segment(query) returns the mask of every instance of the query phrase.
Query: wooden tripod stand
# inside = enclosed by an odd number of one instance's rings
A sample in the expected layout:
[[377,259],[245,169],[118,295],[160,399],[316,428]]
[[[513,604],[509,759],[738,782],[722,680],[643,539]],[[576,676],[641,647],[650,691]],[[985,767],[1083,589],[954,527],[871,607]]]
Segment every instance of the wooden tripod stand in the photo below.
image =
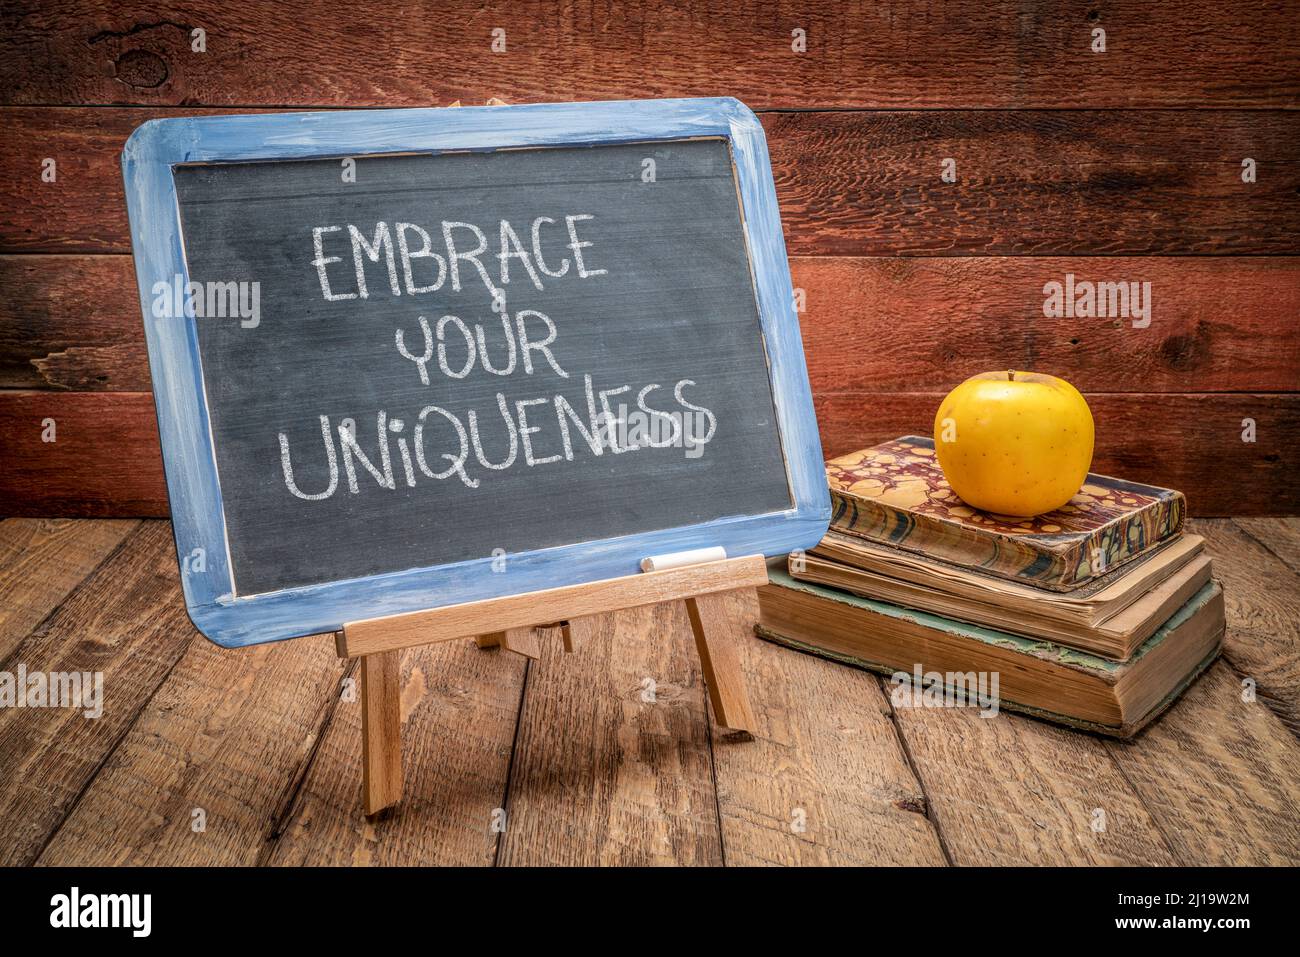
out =
[[753,731],[753,716],[743,675],[730,637],[721,633],[728,623],[720,605],[720,594],[767,584],[765,559],[758,555],[715,561],[630,576],[347,623],[337,635],[338,654],[345,658],[360,658],[363,729],[363,802],[366,815],[372,815],[399,802],[403,784],[401,749],[401,652],[404,648],[473,637],[480,647],[497,646],[535,658],[539,655],[534,627],[561,622],[566,651],[573,651],[591,631],[595,615],[643,605],[680,600],[685,602],[715,717],[720,725],[734,730]]

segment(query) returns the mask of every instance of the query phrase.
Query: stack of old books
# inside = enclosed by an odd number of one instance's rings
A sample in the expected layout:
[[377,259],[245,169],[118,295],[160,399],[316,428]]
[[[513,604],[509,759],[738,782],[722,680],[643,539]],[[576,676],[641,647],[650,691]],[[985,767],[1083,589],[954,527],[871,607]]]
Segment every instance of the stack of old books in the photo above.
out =
[[830,531],[816,548],[772,569],[772,584],[760,590],[761,637],[930,685],[955,682],[969,688],[974,675],[996,674],[998,706],[1120,737],[1132,735],[1162,711],[1218,654],[1225,628],[1223,599],[1200,537],[1183,533],[1185,500],[1179,492],[1092,474],[1068,505],[1031,519],[991,515],[964,505],[945,483],[930,439],[908,436],[827,463],[833,513]]

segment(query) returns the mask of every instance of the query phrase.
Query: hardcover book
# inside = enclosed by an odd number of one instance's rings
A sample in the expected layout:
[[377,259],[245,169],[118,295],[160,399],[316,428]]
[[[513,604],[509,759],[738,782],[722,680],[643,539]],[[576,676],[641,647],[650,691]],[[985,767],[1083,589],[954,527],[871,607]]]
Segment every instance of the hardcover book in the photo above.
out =
[[1031,638],[1041,638],[1120,661],[1128,658],[1179,608],[1211,580],[1211,563],[1199,536],[1182,535],[1149,554],[1072,592],[1053,592],[911,554],[831,530],[813,551],[789,557],[791,577],[873,598],[1003,630]]
[[1117,662],[1064,646],[795,580],[778,566],[769,566],[770,584],[759,589],[760,622],[755,631],[761,638],[889,675],[934,675],[968,690],[980,676],[998,677],[994,696],[999,707],[1117,737],[1131,737],[1167,707],[1218,656],[1225,628],[1223,592],[1215,581],[1206,584],[1167,619],[1126,662]]
[[1181,532],[1186,514],[1185,499],[1180,492],[1091,473],[1072,501],[1054,511],[1030,518],[993,515],[968,506],[949,488],[936,459],[932,439],[906,436],[828,461],[827,474],[832,500],[832,529],[984,573],[1054,591],[1072,591],[1139,558]]

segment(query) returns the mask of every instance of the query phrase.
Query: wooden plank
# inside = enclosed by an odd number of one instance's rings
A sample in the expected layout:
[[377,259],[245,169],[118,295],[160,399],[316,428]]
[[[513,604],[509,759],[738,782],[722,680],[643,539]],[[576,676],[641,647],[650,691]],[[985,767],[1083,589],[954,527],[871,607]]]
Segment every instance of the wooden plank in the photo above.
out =
[[511,773],[506,825],[497,861],[503,865],[584,865],[721,864],[722,858],[702,680],[683,603],[675,601],[603,616],[579,655],[565,655],[560,641],[544,641],[541,659],[530,668]]
[[362,656],[360,666],[362,703],[363,775],[362,787],[363,807],[368,816],[392,806],[401,799],[403,779],[401,724],[401,656],[399,652],[391,651]]
[[[732,866],[783,865],[843,866],[942,865],[948,862],[929,814],[927,800],[913,772],[874,675],[755,639],[740,645],[741,667],[748,681],[755,714],[752,737],[740,736],[713,726],[712,745],[725,859]],[[756,613],[751,594],[728,593],[726,613],[740,626]]]
[[1132,741],[1105,744],[1161,830],[1180,865],[1294,865],[1300,862],[1300,744],[1262,701],[1242,702],[1240,679],[1221,661],[1208,670],[1169,712]]
[[8,291],[0,306],[0,388],[84,391],[106,390],[148,392],[151,385],[133,262],[130,256],[69,256],[17,255],[0,257],[0,285]]
[[8,659],[18,644],[109,556],[139,524],[132,521],[73,522],[63,520],[9,519],[0,523],[0,662]]
[[[797,112],[763,114],[788,248],[792,255],[887,256],[1294,254],[1300,240],[1300,112],[1282,111],[931,110],[916,112]],[[9,147],[0,157],[0,252],[108,253],[130,251],[124,203],[103,200],[122,193],[118,155],[131,130],[149,118],[203,112],[192,110],[74,108],[54,110],[0,107]],[[46,157],[61,163],[58,182],[46,184],[38,174]],[[1257,162],[1257,182],[1243,184],[1241,162],[1247,156]],[[956,160],[957,183],[941,180],[943,158]]]
[[[1042,369],[1064,377],[1084,392],[1245,392],[1296,391],[1300,384],[1300,257],[997,257],[871,258],[803,257],[792,260],[793,284],[804,291],[806,311],[799,317],[813,389],[818,392],[940,391],[950,388],[972,374],[1000,368]],[[1067,273],[1088,282],[1149,283],[1153,307],[1147,317],[1049,318],[1043,316],[1045,283],[1065,283]]]
[[1191,529],[1206,538],[1206,548],[1213,560],[1213,575],[1223,583],[1227,626],[1223,653],[1240,677],[1254,681],[1259,698],[1270,707],[1293,732],[1300,736],[1300,578],[1293,569],[1230,520],[1193,521]]
[[[800,317],[811,378],[815,391],[924,391],[950,387],[971,374],[1008,365],[1052,370],[1085,391],[1202,392],[1295,391],[1300,381],[1300,257],[929,257],[897,258],[805,256],[791,259],[794,286],[803,291],[806,310]],[[0,303],[0,388],[87,391],[147,391],[151,388],[133,267],[129,256],[0,255],[0,283],[11,295]],[[1148,328],[1134,328],[1130,320],[1043,317],[1044,283],[1063,282],[1067,272],[1087,281],[1150,282],[1154,304]]]
[[[1125,779],[1098,738],[1005,712],[986,718],[975,708],[932,708],[911,706],[905,701],[891,708],[928,800],[932,816],[955,865],[1169,865],[1177,862],[1140,797]],[[894,686],[885,681],[883,702],[891,700]]]
[[153,398],[149,393],[58,393],[48,392],[0,392],[0,459],[6,463],[0,474],[0,514],[15,516],[45,515],[89,517],[130,516],[148,517],[168,515]]
[[202,639],[194,642],[158,690],[38,859],[41,865],[104,866],[243,866],[256,864],[308,768],[321,732],[332,714],[344,668],[326,635],[228,651]]
[[394,615],[347,623],[339,637],[338,650],[342,658],[491,633],[665,601],[669,601],[741,587],[755,587],[768,581],[763,556],[747,556],[702,564],[453,605],[408,614]]
[[[1103,394],[1091,393],[1086,396],[1098,427],[1092,471],[1179,489],[1187,495],[1190,514],[1202,517],[1300,512],[1300,484],[1293,480],[1300,468],[1300,394]],[[829,459],[907,433],[930,435],[942,393],[843,393],[814,395],[824,453]],[[1245,419],[1255,423],[1255,442],[1242,442]]]
[[87,719],[86,708],[0,708],[0,816],[0,862],[7,866],[31,864],[179,659],[197,635],[186,615],[178,581],[174,547],[168,523],[152,522],[135,529],[116,552],[36,632],[26,637],[0,666],[13,672],[20,662],[31,672],[85,672],[102,674],[102,715]]
[[494,860],[526,663],[523,657],[478,648],[465,640],[413,649],[402,654],[402,729],[405,787],[399,810],[371,821],[363,817],[361,803],[361,709],[359,700],[339,700],[303,784],[282,825],[278,826],[262,862],[278,865],[490,865]]
[[[1099,426],[1094,471],[1177,488],[1187,493],[1192,514],[1202,517],[1300,512],[1300,486],[1292,480],[1300,467],[1300,394],[1248,394],[1090,393],[1087,397]],[[62,393],[0,392],[0,459],[17,464],[0,472],[0,514],[23,516],[59,515],[108,516],[168,514],[151,395],[132,393]],[[829,458],[904,434],[929,434],[943,393],[821,393],[814,396],[824,452]],[[61,423],[58,444],[40,443],[40,422],[48,416]],[[1242,443],[1243,419],[1255,421],[1256,442]]]
[[733,605],[742,599],[733,597],[732,592],[688,597],[685,602],[705,683],[716,723],[733,731],[751,732],[755,725],[754,713],[741,664],[739,644],[753,638],[753,627],[757,620],[756,598],[745,603],[752,611],[746,619],[733,611]]
[[[1030,255],[1293,254],[1300,239],[1300,114],[1227,112],[975,111],[944,110],[919,113],[793,113],[764,115],[789,250],[793,254],[874,255]],[[1251,157],[1268,173],[1250,185],[1241,181],[1241,158]],[[945,184],[940,177],[943,158],[955,159],[958,182]]]
[[[852,3],[798,9],[752,1],[698,0],[683,4],[659,0],[620,6],[460,1],[440,4],[436,18],[416,6],[384,8],[382,15],[318,2],[290,7],[249,6],[232,0],[211,0],[198,8],[177,2],[60,1],[5,12],[0,50],[0,84],[6,103],[167,103],[392,106],[484,100],[491,95],[514,101],[734,94],[757,107],[868,106],[887,107],[1294,105],[1300,91],[1291,54],[1300,43],[1291,5],[1255,0],[1227,5],[1205,0],[1186,0],[1173,14],[1156,16],[1144,5],[1102,5],[1078,0],[1038,7],[1001,0],[960,0],[897,7]],[[207,53],[193,52],[192,29],[206,30]],[[1091,52],[1097,27],[1108,34],[1105,53]],[[806,53],[794,52],[791,30],[805,31]],[[504,28],[505,50],[493,52],[493,29]]]
[[1296,573],[1300,574],[1300,516],[1274,517],[1244,518],[1235,520],[1235,524],[1281,560]]

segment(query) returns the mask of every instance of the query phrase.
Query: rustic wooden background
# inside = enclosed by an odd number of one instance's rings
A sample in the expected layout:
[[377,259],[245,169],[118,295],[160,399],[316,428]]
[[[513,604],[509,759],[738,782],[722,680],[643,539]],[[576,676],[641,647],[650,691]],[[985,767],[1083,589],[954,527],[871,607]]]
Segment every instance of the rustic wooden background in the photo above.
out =
[[[1087,393],[1098,422],[1097,470],[1185,489],[1194,515],[1300,513],[1300,112],[1300,3],[1187,0],[1175,5],[957,0],[939,3],[603,2],[301,3],[4,1],[0,15],[0,113],[6,133],[0,181],[0,515],[149,516],[167,513],[118,162],[121,145],[135,126],[152,117],[262,109],[412,106],[732,94],[760,112],[769,140],[795,284],[806,292],[803,328],[825,449],[829,456],[907,432],[928,433],[940,397],[965,376],[988,368],[1023,367],[1064,375]],[[1110,319],[1043,319],[1043,284],[1069,272],[1087,280],[1152,282],[1154,308],[1149,329]],[[491,52],[492,29],[506,29],[506,53]],[[941,181],[943,159],[955,159],[958,183]],[[57,160],[57,182],[41,181],[43,159]],[[1257,182],[1242,182],[1242,160],[1256,160]],[[192,51],[193,29],[206,31],[206,52]],[[806,53],[792,50],[793,30],[806,31]],[[41,441],[46,419],[56,421],[57,442]],[[1095,29],[1105,30],[1106,52],[1092,52]],[[1242,441],[1245,419],[1255,421],[1255,442]]]

